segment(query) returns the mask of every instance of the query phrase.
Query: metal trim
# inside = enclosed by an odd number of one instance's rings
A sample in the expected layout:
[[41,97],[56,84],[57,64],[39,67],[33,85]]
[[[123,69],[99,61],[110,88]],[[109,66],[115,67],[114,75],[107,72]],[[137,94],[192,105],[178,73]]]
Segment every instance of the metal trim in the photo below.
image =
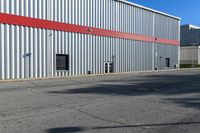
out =
[[181,20],[181,18],[176,16],[171,15],[163,12],[159,11],[146,7],[142,6],[143,5],[135,4],[135,3],[124,0],[116,0],[116,1],[131,5],[137,7],[150,11],[154,12],[155,13],[161,14],[166,16],[180,20]]

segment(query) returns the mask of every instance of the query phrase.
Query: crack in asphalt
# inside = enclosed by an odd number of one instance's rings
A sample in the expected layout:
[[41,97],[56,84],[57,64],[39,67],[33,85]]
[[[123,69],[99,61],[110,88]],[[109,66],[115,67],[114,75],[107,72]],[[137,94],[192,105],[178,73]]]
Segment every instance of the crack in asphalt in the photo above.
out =
[[[48,107],[40,107],[34,108],[36,107],[21,109],[21,112],[20,110],[16,113],[17,112],[13,113],[6,113],[8,114],[2,113],[0,115],[2,117],[0,117],[2,120],[0,121],[13,121],[13,120],[15,121],[19,119],[24,119],[28,118],[33,117],[32,113],[36,114],[37,113],[41,113],[38,115],[37,116],[49,115],[48,114],[59,112],[63,109],[65,109],[69,107],[71,107],[73,110],[74,108],[72,107],[76,106],[85,106],[94,102],[98,102],[108,100],[110,99],[110,97],[108,98],[101,99],[101,98],[90,101],[92,100],[88,99],[87,99],[81,102],[76,102],[68,104],[62,104],[54,106]],[[53,110],[51,109],[56,109],[57,111],[50,112],[48,113],[43,113],[47,110]],[[12,117],[21,116],[19,115],[23,114],[23,116],[17,118],[7,119],[5,118]],[[91,103],[89,103],[86,102],[90,102]],[[84,103],[88,103],[87,104],[86,104]]]
[[90,113],[86,111],[84,111],[80,109],[73,106],[72,107],[73,109],[79,112],[84,114],[93,118],[107,122],[111,123],[118,124],[125,126],[126,126],[128,125],[122,122],[111,120],[110,120],[103,118],[100,117]]

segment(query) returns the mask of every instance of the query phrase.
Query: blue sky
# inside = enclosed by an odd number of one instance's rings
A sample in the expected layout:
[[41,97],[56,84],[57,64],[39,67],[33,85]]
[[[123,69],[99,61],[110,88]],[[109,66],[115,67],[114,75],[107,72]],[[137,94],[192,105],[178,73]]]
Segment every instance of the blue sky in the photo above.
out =
[[177,16],[181,18],[182,18],[182,24],[191,24],[195,25],[200,26],[200,0],[128,0],[130,1],[141,5],[155,9],[172,15]]

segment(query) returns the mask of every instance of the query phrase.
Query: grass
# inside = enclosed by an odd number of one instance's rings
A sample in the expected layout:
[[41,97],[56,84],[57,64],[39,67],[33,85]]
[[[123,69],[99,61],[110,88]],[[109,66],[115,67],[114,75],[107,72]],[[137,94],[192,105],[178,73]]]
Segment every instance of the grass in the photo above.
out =
[[194,68],[192,67],[196,68],[200,68],[200,65],[196,65],[196,63],[193,67],[192,64],[182,64],[181,63],[180,68]]

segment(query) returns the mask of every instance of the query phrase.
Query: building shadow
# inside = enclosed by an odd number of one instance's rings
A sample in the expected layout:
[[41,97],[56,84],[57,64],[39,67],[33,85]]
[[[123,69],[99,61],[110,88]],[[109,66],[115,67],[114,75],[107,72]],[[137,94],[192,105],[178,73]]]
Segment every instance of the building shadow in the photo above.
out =
[[92,130],[97,130],[110,129],[131,128],[135,128],[150,127],[161,127],[172,126],[187,125],[199,125],[200,123],[200,121],[196,122],[185,122],[173,123],[169,123],[153,124],[147,124],[135,125],[131,125],[115,126],[108,126],[86,127],[68,127],[54,128],[48,129],[47,128],[46,133],[67,133],[82,132]]
[[195,108],[200,110],[200,95],[192,98],[172,98],[164,99],[170,101],[177,104],[182,106],[186,108]]
[[106,80],[102,81],[90,86],[85,88],[81,88],[67,89],[63,91],[50,91],[46,93],[57,94],[66,95],[71,94],[76,95],[83,94],[88,95],[86,94],[93,95],[91,94],[98,95],[121,96],[133,96],[152,95],[150,94],[159,95],[174,96],[184,94],[195,94],[195,96],[191,98],[186,97],[184,98],[164,99],[178,104],[184,107],[191,107],[195,108],[200,109],[200,79],[200,75],[198,74],[187,74],[183,76],[183,75],[178,74],[176,75],[153,75],[134,77],[128,77],[122,80]]
[[46,133],[67,133],[80,132],[86,131],[86,128],[82,127],[63,127],[61,128],[53,128],[46,130]]
[[[70,94],[77,95],[81,94],[88,95],[96,95],[121,96],[137,96],[150,95],[155,94],[153,95],[173,96],[173,98],[169,97],[163,99],[163,100],[178,104],[183,107],[190,108],[200,109],[200,75],[198,74],[177,75],[152,75],[135,77],[131,76],[121,80],[103,80],[91,86],[83,88],[67,89],[63,91],[50,91],[46,93],[65,95],[72,95]],[[48,133],[59,133],[78,132],[82,132],[92,130],[96,130],[124,128],[128,128],[151,127],[173,126],[182,125],[195,125],[200,126],[200,121],[196,122],[191,122],[169,123],[150,124],[134,125],[111,126],[89,127],[70,127],[52,128],[45,131]],[[194,94],[194,97],[188,97],[187,94]],[[182,97],[175,97],[178,96],[182,95]]]

